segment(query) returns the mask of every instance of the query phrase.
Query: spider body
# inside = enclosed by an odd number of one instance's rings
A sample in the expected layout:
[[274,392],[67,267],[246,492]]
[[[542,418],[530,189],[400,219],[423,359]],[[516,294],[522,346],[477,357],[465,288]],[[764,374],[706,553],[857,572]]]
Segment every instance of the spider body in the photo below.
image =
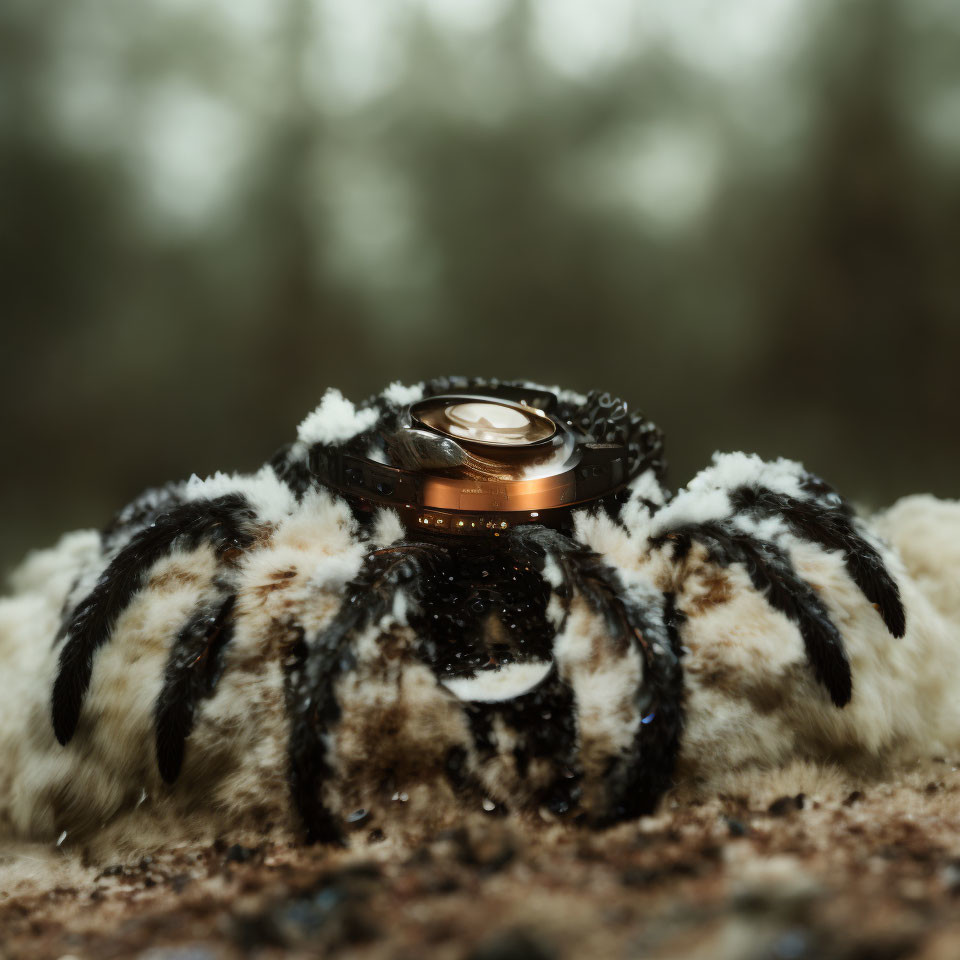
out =
[[[163,663],[150,687],[153,746],[143,745],[166,790],[175,792],[213,714],[232,715],[220,733],[255,745],[257,707],[241,718],[223,703],[224,685],[273,667],[269,709],[274,740],[282,720],[285,757],[268,760],[288,784],[293,808],[309,840],[341,841],[345,805],[363,799],[365,790],[389,790],[404,770],[415,779],[429,766],[455,798],[476,798],[604,826],[651,812],[672,782],[682,744],[688,691],[683,669],[688,611],[679,607],[676,591],[696,562],[720,571],[740,569],[765,604],[799,633],[807,660],[805,686],[824,711],[842,713],[857,688],[835,611],[793,562],[797,544],[836,556],[864,606],[876,629],[898,638],[906,631],[905,605],[880,545],[835,491],[794,463],[734,455],[720,459],[676,496],[665,489],[662,438],[656,427],[605,394],[586,397],[523,383],[506,384],[453,378],[407,388],[395,384],[357,409],[333,390],[301,425],[298,437],[254,477],[213,477],[150,491],[121,513],[72,572],[52,669],[52,727],[62,750],[86,749],[104,713],[88,709],[101,658],[134,629],[131,618],[145,595],[180,578],[186,591],[162,627],[153,628],[153,663]],[[439,511],[447,526],[422,524],[423,510],[396,500],[395,484],[417,474],[385,474],[406,455],[394,445],[411,405],[433,396],[488,391],[542,405],[599,457],[619,450],[618,484],[573,508],[521,513],[475,537],[458,536],[453,524],[479,513]],[[717,573],[701,609],[717,603],[730,581]],[[320,509],[339,518],[316,534]],[[422,710],[412,713],[404,706],[414,689]],[[599,546],[612,538],[620,545],[607,555]],[[257,565],[271,555],[268,577]],[[176,558],[192,558],[188,574]]]

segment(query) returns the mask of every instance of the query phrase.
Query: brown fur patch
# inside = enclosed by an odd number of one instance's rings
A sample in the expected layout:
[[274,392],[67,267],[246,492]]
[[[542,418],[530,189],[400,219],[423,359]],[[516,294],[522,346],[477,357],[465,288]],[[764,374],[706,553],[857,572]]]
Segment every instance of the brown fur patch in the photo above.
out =
[[173,567],[161,574],[154,576],[148,581],[147,588],[158,591],[172,591],[184,586],[198,585],[202,580],[198,575],[182,568]]
[[298,572],[295,568],[291,568],[278,571],[274,571],[268,575],[269,582],[257,585],[251,589],[253,593],[259,600],[265,600],[268,596],[274,592],[285,589],[291,586]]
[[758,682],[745,678],[743,674],[719,655],[715,656],[704,655],[697,660],[692,659],[685,664],[686,673],[696,677],[701,688],[716,691],[733,700],[747,699],[759,714],[770,714],[783,707],[785,692],[781,677],[772,675],[765,678],[766,682]]
[[719,568],[707,568],[701,581],[703,592],[691,598],[688,608],[688,615],[697,616],[715,607],[728,603],[732,598],[733,592],[729,577],[726,572]]
[[[441,695],[425,700],[411,699],[417,692],[405,683],[402,673],[395,678],[395,685],[388,680],[383,698],[374,709],[352,702],[349,694],[340,702],[343,713],[337,733],[337,781],[333,807],[361,806],[382,810],[397,805],[396,791],[401,791],[401,807],[406,801],[406,791],[418,790],[439,808],[454,801],[444,771],[444,763],[452,747],[467,745],[465,731],[451,714],[459,708]],[[398,643],[384,658],[390,661],[399,653]]]
[[245,652],[241,654],[234,652],[231,669],[256,675],[266,670],[268,664],[276,660],[282,662],[293,653],[295,647],[303,638],[303,631],[288,618],[271,618],[268,627],[260,635],[260,642],[249,648],[245,648]]

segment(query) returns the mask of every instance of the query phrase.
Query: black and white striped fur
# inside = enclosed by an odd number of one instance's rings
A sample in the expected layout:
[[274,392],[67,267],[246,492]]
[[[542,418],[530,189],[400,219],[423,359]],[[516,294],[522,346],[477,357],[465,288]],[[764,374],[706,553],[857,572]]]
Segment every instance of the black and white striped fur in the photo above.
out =
[[[627,494],[578,513],[567,531],[530,524],[478,543],[408,535],[390,510],[363,512],[317,484],[307,465],[316,445],[366,454],[408,403],[430,394],[484,387],[484,382],[453,379],[390,388],[358,408],[332,390],[289,445],[256,475],[198,478],[146,494],[124,511],[62,576],[70,580],[49,670],[54,744],[38,736],[45,757],[77,780],[35,784],[36,811],[10,814],[23,830],[86,832],[147,796],[180,810],[205,802],[224,811],[298,822],[308,840],[340,842],[352,810],[406,802],[417,789],[422,811],[434,795],[449,804],[486,805],[604,826],[652,812],[684,763],[685,724],[690,725],[690,678],[684,676],[685,646],[697,629],[693,621],[746,590],[763,599],[780,631],[793,631],[807,658],[802,688],[823,714],[841,714],[857,693],[857,680],[830,597],[806,578],[797,550],[835,557],[877,634],[899,639],[908,628],[904,604],[881,545],[834,490],[793,463],[734,454],[721,457],[674,497],[663,486],[662,440],[656,428],[609,397],[558,392],[565,416],[600,435],[611,430],[629,442],[635,458],[634,482]],[[98,757],[108,785],[84,799],[82,785],[94,783],[83,757]],[[691,600],[690,583],[711,576],[707,600]],[[150,741],[138,739],[148,718],[153,729]],[[702,670],[694,682],[709,692]]]

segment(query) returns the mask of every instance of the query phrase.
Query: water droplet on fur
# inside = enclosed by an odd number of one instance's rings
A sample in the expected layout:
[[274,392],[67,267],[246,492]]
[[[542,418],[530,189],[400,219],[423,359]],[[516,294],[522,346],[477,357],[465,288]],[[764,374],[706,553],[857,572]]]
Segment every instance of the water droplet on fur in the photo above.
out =
[[496,805],[493,801],[488,798],[484,798],[482,802],[482,806],[485,812],[492,812],[496,809]]
[[59,847],[63,844],[67,837],[68,833],[65,829],[60,835],[56,843],[56,846]]

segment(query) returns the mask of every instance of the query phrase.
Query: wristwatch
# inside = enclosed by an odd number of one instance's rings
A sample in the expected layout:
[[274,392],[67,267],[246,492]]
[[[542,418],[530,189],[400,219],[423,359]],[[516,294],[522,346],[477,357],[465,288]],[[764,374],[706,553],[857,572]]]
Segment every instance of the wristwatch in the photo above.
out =
[[396,508],[409,528],[455,536],[494,536],[514,525],[528,523],[555,525],[567,517],[571,508],[614,494],[628,483],[637,458],[625,428],[609,430],[611,419],[631,425],[627,416],[625,403],[605,397],[603,418],[595,415],[577,421],[564,417],[565,407],[555,394],[541,388],[501,387],[431,396],[405,406],[389,430],[381,431],[364,452],[319,446],[311,453],[310,472],[366,510],[382,504]]

